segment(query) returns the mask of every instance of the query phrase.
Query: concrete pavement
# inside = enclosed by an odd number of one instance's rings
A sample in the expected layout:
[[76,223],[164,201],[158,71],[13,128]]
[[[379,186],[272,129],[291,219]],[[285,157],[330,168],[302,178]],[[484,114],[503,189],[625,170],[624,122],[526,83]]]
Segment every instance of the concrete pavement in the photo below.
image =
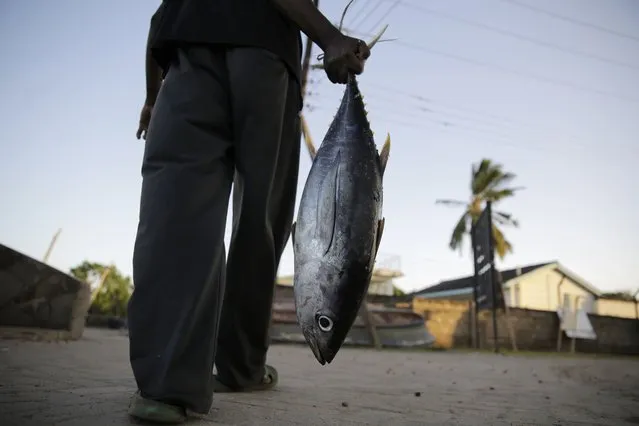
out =
[[[483,353],[444,352],[375,351],[366,349],[342,349],[332,364],[324,367],[318,364],[307,347],[278,345],[272,347],[268,361],[279,369],[280,385],[276,391],[251,394],[216,395],[213,409],[205,419],[192,421],[194,425],[541,425],[589,425],[618,426],[639,424],[639,363],[637,359],[552,356],[548,355],[512,356]],[[128,363],[128,343],[126,337],[115,331],[87,329],[81,341],[65,343],[28,342],[17,340],[0,340],[0,426],[53,425],[101,426],[131,424],[126,414],[127,404],[135,386]]]

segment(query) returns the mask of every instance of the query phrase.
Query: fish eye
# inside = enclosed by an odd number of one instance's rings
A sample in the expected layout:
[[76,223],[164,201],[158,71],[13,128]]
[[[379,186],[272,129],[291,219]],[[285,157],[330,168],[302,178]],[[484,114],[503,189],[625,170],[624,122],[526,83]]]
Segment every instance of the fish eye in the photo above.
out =
[[329,317],[322,315],[318,317],[318,325],[321,331],[326,332],[328,332],[332,330],[333,326],[333,321]]

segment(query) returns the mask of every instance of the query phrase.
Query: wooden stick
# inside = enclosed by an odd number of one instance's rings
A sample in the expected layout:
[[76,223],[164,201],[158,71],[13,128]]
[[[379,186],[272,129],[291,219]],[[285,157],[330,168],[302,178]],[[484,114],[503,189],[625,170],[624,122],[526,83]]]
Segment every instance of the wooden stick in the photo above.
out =
[[300,122],[302,133],[304,140],[306,146],[312,161],[315,157],[316,153],[316,149],[313,142],[307,122],[303,113],[300,113]]
[[578,305],[580,300],[580,296],[576,296],[574,300],[574,312],[573,316],[575,329],[573,331],[573,336],[571,340],[571,353],[575,353],[576,347],[576,333],[578,330],[577,324],[578,316]]
[[497,271],[497,275],[501,294],[504,305],[504,314],[509,335],[511,342],[512,348],[514,352],[518,352],[518,348],[516,340],[516,336],[514,330],[510,321],[510,313],[508,303],[506,303],[505,296],[503,288],[503,280],[502,276],[501,271]]
[[565,313],[563,309],[563,301],[561,297],[561,287],[564,281],[565,277],[563,275],[557,287],[557,301],[558,311],[561,310],[562,314],[561,318],[558,316],[559,321],[557,339],[557,352],[561,352],[562,346],[563,331],[562,328],[562,321],[565,321]]
[[96,287],[92,293],[91,296],[91,305],[94,302],[97,295],[101,290],[110,272],[111,272],[112,266],[107,266],[104,270],[100,278]]
[[365,322],[374,347],[377,350],[381,350],[382,346],[373,318],[372,314],[368,306],[367,300],[364,300],[362,306],[362,310],[365,318]]
[[512,326],[510,313],[508,305],[505,305],[505,316],[507,328],[510,336],[513,351],[516,352],[518,351],[518,345],[517,347],[516,337],[513,326]]
[[479,349],[479,344],[477,336],[477,326],[478,328],[477,319],[476,304],[474,301],[470,301],[469,304],[470,323],[471,339],[471,346],[475,349]]
[[43,258],[43,263],[47,263],[48,260],[56,243],[59,236],[62,230],[61,228],[57,230],[57,231],[52,238],[52,239],[46,252]]

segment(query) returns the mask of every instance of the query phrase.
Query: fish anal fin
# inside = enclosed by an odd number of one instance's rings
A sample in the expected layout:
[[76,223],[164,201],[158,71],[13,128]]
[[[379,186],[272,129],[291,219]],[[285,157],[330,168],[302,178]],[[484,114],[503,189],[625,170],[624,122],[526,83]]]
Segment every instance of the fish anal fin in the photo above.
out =
[[377,255],[381,241],[384,229],[385,222],[385,218],[382,218],[382,219],[378,221],[377,229],[376,242],[376,246],[375,255]]
[[380,163],[382,176],[384,175],[385,170],[389,157],[390,153],[391,143],[390,134],[387,134],[386,140],[385,141],[379,154]]
[[322,182],[318,196],[318,203],[315,238],[320,242],[324,254],[328,253],[332,244],[334,237],[337,214],[337,206],[339,197],[340,152],[338,152],[333,167],[328,173]]

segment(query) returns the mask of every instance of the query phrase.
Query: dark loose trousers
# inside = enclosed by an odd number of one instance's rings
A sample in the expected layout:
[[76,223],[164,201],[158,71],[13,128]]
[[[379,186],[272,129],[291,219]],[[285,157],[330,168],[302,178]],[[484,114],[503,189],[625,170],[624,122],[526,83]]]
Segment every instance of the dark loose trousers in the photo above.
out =
[[[139,222],[133,257],[134,290],[129,307],[130,358],[133,372],[142,396],[183,406],[201,414],[209,411],[212,401],[214,360],[220,382],[232,387],[242,387],[260,382],[264,372],[275,279],[280,258],[289,237],[295,204],[300,149],[299,86],[282,61],[272,53],[258,48],[212,48],[191,46],[179,49],[168,71],[156,103],[148,131],[142,169],[143,178]],[[230,191],[234,182],[232,239],[225,268],[224,234]]]

